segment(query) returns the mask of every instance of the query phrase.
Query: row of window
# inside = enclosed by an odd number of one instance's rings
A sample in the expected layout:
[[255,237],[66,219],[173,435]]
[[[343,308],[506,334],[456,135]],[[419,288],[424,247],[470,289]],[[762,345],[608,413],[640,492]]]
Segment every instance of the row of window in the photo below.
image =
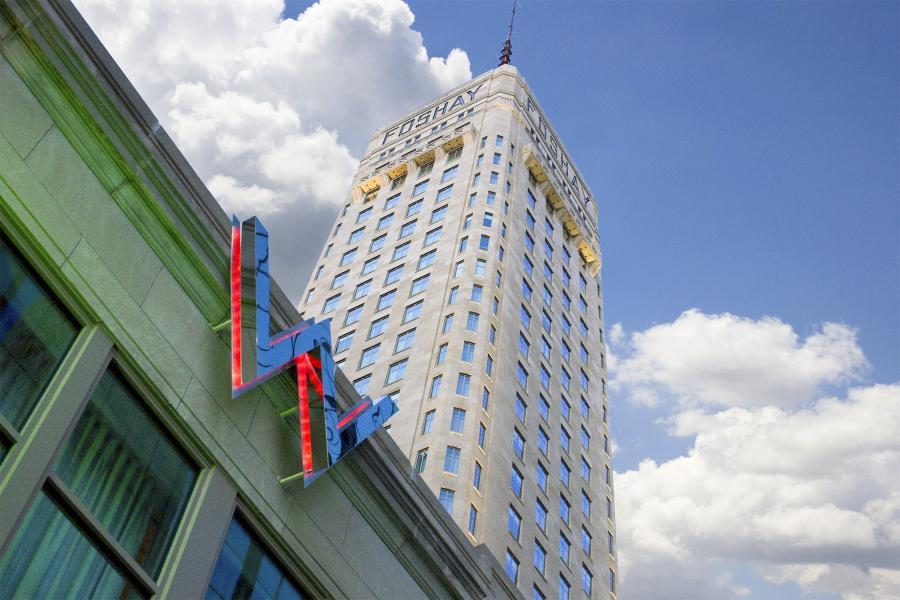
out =
[[[76,379],[99,380],[90,396],[78,407],[74,425],[62,441],[60,451],[48,466],[37,494],[30,500],[0,560],[0,597],[119,597],[152,595],[203,468],[173,440],[114,366],[101,373],[84,373],[83,363],[75,361]],[[6,307],[0,339],[0,462],[17,442],[44,393],[81,328],[30,271],[11,247],[0,237],[0,306]],[[284,598],[301,598],[300,589],[254,537],[240,517],[233,517],[213,571],[207,596],[222,597],[269,595],[275,589]],[[28,449],[18,457],[24,465],[41,459]]]

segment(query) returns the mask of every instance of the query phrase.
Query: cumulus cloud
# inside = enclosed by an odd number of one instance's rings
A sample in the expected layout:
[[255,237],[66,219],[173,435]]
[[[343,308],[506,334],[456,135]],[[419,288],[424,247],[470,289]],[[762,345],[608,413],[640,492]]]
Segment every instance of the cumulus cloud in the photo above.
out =
[[[852,328],[828,323],[802,340],[789,325],[772,317],[758,320],[688,311],[673,321],[630,334],[619,330],[620,357],[610,366],[622,394],[652,394],[674,400],[657,406],[669,415],[660,420],[668,434],[692,440],[686,454],[661,462],[646,458],[637,468],[616,475],[616,502],[622,586],[630,598],[654,598],[662,590],[653,574],[662,574],[668,597],[740,597],[750,590],[733,583],[724,564],[752,565],[760,576],[774,583],[792,582],[805,591],[839,593],[846,599],[900,597],[900,406],[900,384],[860,386],[857,378],[867,363]],[[821,384],[842,384],[857,383],[836,397],[822,395]]]
[[810,400],[822,384],[839,384],[858,378],[868,366],[853,329],[843,324],[827,323],[803,339],[786,323],[772,316],[754,320],[726,313],[709,315],[694,309],[685,312],[671,323],[660,324],[630,335],[614,326],[613,347],[615,356],[610,364],[613,386],[638,404],[656,405],[663,396],[672,397],[684,405],[757,406],[795,406]]
[[374,129],[472,77],[467,53],[455,48],[445,57],[429,57],[421,35],[413,29],[414,15],[403,0],[319,0],[295,18],[284,18],[282,0],[76,0],[76,5],[227,212],[264,217],[272,235],[273,275],[296,302],[339,208],[344,203],[358,159]]

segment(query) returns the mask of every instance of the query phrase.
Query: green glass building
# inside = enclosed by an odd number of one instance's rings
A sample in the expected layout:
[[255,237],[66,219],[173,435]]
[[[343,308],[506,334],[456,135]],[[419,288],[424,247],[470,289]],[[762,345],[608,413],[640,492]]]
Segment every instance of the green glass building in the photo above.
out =
[[[309,488],[278,481],[299,469],[299,445],[294,416],[280,416],[296,402],[295,382],[286,374],[235,400],[231,399],[228,330],[217,326],[228,318],[229,220],[69,1],[0,0],[0,598],[309,598],[517,597],[498,562],[483,548],[470,544],[386,433],[378,432]],[[279,329],[300,321],[299,314],[275,285],[271,317]],[[351,384],[338,372],[337,401],[346,407],[359,399]]]

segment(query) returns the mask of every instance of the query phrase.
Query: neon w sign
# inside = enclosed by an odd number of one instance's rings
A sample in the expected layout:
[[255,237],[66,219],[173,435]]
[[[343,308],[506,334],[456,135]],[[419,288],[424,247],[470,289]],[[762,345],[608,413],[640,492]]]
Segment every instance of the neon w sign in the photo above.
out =
[[367,396],[345,413],[340,415],[335,400],[334,366],[331,351],[330,318],[316,324],[311,318],[281,333],[270,336],[270,288],[268,234],[260,221],[254,217],[242,222],[233,216],[231,251],[231,351],[232,398],[237,397],[283,371],[293,368],[296,374],[302,472],[281,479],[282,483],[302,478],[306,487],[380,427],[399,409],[387,395],[376,402]]

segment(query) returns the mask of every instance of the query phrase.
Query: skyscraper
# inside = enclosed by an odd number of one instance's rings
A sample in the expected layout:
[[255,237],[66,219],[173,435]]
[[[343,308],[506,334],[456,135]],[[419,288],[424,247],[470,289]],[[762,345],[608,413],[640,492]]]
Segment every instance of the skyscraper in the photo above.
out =
[[597,215],[593,196],[517,69],[504,64],[375,132],[362,159],[351,190],[307,286],[301,305],[306,317],[330,317],[337,363],[361,393],[393,395],[401,410],[391,421],[390,433],[472,543],[485,543],[526,597],[611,597],[616,589],[616,558]]

